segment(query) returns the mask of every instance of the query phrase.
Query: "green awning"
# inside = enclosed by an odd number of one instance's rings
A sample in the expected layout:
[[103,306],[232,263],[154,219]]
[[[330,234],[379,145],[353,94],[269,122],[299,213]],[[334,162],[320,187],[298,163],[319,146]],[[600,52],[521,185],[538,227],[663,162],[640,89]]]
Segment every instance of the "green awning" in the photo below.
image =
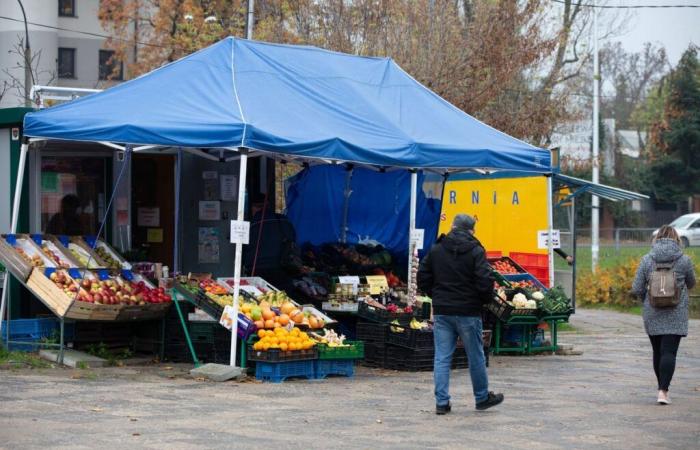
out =
[[614,187],[592,182],[588,180],[573,177],[556,173],[552,175],[555,186],[563,187],[567,187],[571,189],[572,193],[565,198],[559,203],[563,203],[574,197],[587,193],[597,196],[604,199],[612,201],[642,200],[650,198],[646,195]]

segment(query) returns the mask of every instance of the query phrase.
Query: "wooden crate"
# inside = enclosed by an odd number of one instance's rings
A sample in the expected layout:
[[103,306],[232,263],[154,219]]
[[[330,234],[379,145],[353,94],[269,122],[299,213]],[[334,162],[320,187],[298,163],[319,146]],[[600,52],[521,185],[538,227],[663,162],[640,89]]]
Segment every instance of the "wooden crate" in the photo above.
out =
[[14,276],[21,281],[24,282],[29,278],[34,268],[32,264],[21,256],[11,245],[7,243],[4,238],[0,238],[0,263]]
[[156,303],[134,306],[136,305],[125,306],[120,312],[118,320],[123,321],[130,321],[154,319],[162,318],[166,314],[172,303],[173,302],[167,303]]
[[83,239],[83,238],[79,236],[75,236],[70,238],[70,243],[76,246],[80,249],[87,253],[88,256],[91,257],[98,267],[92,267],[92,263],[90,269],[97,268],[108,268],[106,263],[101,259]]
[[66,317],[66,313],[70,309],[74,299],[69,296],[44,274],[43,270],[35,268],[26,282],[27,286],[42,303],[44,303],[57,317]]
[[[110,256],[120,264],[120,268],[114,267],[109,267],[115,269],[125,269],[130,270],[132,266],[129,262],[124,259],[122,255],[106,242],[102,240],[98,239],[95,247],[100,247],[106,251]],[[81,237],[75,238],[75,242],[82,242],[84,248],[89,249],[95,256],[99,256],[95,250]],[[102,263],[107,267],[105,261],[101,258]]]
[[71,268],[80,268],[81,264],[67,248],[53,235],[41,235],[41,245],[33,241],[39,250],[43,252],[43,246],[46,245],[49,249],[57,254],[63,263],[67,264]]

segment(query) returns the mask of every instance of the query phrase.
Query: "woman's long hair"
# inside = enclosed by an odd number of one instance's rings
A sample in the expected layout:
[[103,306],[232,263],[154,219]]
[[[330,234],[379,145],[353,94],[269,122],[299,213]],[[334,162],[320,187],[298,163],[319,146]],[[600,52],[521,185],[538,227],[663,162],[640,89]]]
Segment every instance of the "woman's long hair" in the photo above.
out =
[[660,239],[673,239],[676,243],[681,244],[681,241],[679,236],[675,229],[669,225],[664,225],[659,228],[659,230],[654,239],[654,243],[655,242]]

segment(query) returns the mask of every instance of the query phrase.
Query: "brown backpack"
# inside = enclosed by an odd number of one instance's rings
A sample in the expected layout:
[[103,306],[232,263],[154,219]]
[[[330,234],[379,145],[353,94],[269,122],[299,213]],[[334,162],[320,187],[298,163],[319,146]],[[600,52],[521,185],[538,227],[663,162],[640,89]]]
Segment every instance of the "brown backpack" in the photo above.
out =
[[649,280],[648,288],[650,305],[655,308],[670,308],[679,305],[681,290],[673,269],[674,263],[656,263],[655,261]]

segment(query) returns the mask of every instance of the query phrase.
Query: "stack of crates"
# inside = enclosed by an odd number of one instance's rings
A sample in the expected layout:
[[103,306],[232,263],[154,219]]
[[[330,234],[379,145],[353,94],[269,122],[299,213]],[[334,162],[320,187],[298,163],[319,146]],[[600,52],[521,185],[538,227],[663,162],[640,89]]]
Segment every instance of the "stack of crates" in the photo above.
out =
[[547,254],[524,253],[518,252],[510,252],[509,257],[517,263],[524,269],[540,281],[545,286],[549,286],[549,258]]
[[[59,343],[60,335],[60,321],[56,318],[37,318],[33,319],[15,319],[10,321],[9,329],[10,333],[9,340],[16,343],[11,343],[9,346],[10,351],[27,351],[25,352],[37,351],[41,348],[40,343],[45,342]],[[75,330],[73,323],[66,323],[64,327],[64,343],[72,342],[74,338]],[[1,336],[0,339],[3,343],[7,336],[7,322],[3,320],[0,329]]]

